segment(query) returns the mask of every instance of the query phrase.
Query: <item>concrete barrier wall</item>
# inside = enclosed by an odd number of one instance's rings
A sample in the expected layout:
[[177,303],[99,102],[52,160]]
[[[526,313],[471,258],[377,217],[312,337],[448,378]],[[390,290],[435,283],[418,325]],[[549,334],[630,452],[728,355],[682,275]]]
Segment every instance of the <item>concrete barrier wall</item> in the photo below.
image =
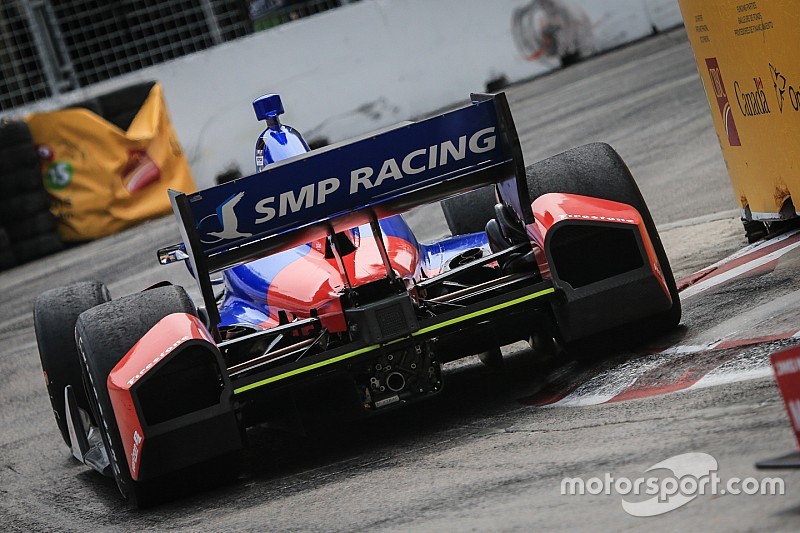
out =
[[[36,109],[56,107],[139,80],[160,80],[173,121],[200,188],[212,185],[215,174],[236,165],[246,174],[253,171],[253,144],[262,127],[255,119],[250,101],[267,91],[281,93],[287,113],[283,120],[299,129],[308,140],[324,139],[333,142],[467,101],[470,92],[481,92],[493,80],[521,81],[561,66],[560,55],[577,51],[585,55],[612,48],[682,22],[674,0],[502,0],[367,0],[285,25],[147,69],[55,99],[37,103]],[[558,38],[560,49],[547,39],[547,25],[565,28]]]

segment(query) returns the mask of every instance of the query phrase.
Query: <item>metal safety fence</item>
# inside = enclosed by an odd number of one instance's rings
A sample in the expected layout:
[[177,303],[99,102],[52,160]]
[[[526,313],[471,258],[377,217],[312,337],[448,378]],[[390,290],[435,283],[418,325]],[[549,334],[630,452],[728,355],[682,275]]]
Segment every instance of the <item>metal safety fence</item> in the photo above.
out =
[[338,7],[354,0],[5,0],[0,1],[0,112],[83,87],[189,54],[297,19]]

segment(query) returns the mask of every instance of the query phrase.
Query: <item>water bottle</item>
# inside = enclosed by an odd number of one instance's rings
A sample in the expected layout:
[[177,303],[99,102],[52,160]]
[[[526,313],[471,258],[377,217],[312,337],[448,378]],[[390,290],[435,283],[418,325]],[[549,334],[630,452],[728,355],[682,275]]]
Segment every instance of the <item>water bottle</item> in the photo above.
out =
[[256,172],[260,172],[271,163],[308,152],[309,148],[299,132],[289,126],[281,124],[279,117],[284,111],[280,96],[276,94],[266,94],[253,101],[253,106],[258,120],[266,120],[267,128],[261,133],[256,142],[255,151],[255,162]]

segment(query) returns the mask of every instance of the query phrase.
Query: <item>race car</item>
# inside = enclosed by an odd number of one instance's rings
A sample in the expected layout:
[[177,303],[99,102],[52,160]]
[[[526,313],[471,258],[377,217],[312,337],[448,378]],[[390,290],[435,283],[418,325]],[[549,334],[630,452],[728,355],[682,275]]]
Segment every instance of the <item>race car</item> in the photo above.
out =
[[[39,351],[52,406],[62,436],[76,458],[116,481],[122,495],[143,507],[159,500],[158,482],[218,463],[245,447],[246,428],[294,415],[293,406],[310,398],[322,408],[334,390],[364,415],[383,413],[438,394],[446,378],[442,364],[474,354],[492,366],[502,362],[500,346],[522,340],[566,350],[616,336],[654,335],[678,324],[681,310],[675,282],[651,215],[626,165],[608,144],[589,144],[526,167],[507,100],[503,94],[472,94],[470,105],[418,122],[409,122],[357,139],[310,151],[297,132],[279,123],[283,108],[276,94],[255,101],[257,114],[269,124],[256,155],[259,172],[190,194],[170,192],[182,242],[157,252],[162,264],[185,260],[203,296],[197,306],[182,287],[164,283],[112,301],[102,282],[85,282],[44,292],[36,301],[34,316]],[[440,201],[453,235],[435,242],[419,242],[401,214],[414,206]]]

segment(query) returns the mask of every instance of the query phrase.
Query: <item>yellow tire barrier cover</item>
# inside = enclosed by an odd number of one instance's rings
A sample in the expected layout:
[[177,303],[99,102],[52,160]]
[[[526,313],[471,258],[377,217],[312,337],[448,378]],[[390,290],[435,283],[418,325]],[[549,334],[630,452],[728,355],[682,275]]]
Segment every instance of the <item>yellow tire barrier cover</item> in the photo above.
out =
[[773,220],[795,215],[800,198],[800,62],[797,57],[800,46],[800,6],[796,0],[678,0],[700,75],[704,85],[715,127],[735,193],[743,210],[757,220]]
[[41,158],[44,183],[53,200],[51,210],[59,219],[59,234],[64,241],[84,241],[113,234],[143,221],[172,213],[167,190],[196,191],[196,186],[169,117],[160,85],[155,84],[128,129],[124,131],[91,111],[77,108],[28,115],[26,119]]

